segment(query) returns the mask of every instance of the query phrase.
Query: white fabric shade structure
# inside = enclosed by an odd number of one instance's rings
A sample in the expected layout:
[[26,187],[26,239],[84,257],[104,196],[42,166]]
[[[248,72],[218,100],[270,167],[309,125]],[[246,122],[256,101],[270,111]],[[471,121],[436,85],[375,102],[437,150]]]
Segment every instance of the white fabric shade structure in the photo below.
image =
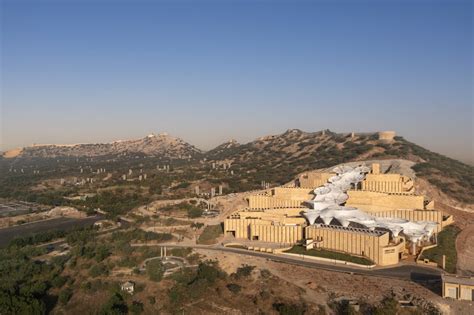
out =
[[348,199],[347,190],[362,181],[370,170],[367,166],[359,166],[354,168],[344,165],[332,169],[337,175],[328,179],[328,183],[314,190],[315,198],[307,203],[311,205],[311,209],[307,209],[303,214],[310,225],[314,224],[319,217],[327,226],[335,219],[344,227],[348,227],[351,222],[359,224],[371,230],[375,230],[376,228],[389,230],[395,238],[402,232],[410,242],[417,242],[425,238],[429,238],[432,234],[437,225],[436,222],[426,221],[411,221],[399,218],[381,217],[377,217],[369,214],[357,208],[342,206]]

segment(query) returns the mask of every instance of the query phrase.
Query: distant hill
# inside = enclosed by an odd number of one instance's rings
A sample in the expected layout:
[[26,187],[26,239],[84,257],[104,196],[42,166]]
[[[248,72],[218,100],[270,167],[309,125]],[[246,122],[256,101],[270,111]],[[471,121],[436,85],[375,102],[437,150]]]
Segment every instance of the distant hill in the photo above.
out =
[[90,157],[108,155],[116,155],[126,153],[142,153],[148,155],[175,158],[186,158],[195,156],[201,154],[201,151],[192,145],[179,138],[171,136],[165,133],[157,135],[151,134],[143,138],[134,140],[122,140],[109,143],[89,144],[59,145],[36,145],[19,149],[8,151],[4,154],[4,158],[22,157],[26,158],[30,157],[39,158],[51,158],[67,156],[88,156]]
[[188,163],[198,170],[207,163],[222,162],[227,165],[232,164],[233,177],[228,184],[236,191],[243,191],[258,188],[262,179],[273,185],[287,183],[300,172],[331,167],[342,163],[379,159],[404,159],[415,162],[413,169],[417,177],[423,178],[448,197],[463,203],[474,204],[474,167],[428,150],[395,135],[391,132],[373,133],[335,133],[328,130],[313,132],[306,132],[296,129],[291,129],[281,134],[262,137],[245,144],[240,144],[234,140],[224,143],[205,153],[181,139],[164,134],[147,136],[136,140],[115,141],[111,143],[97,144],[53,145],[37,145],[7,152],[2,156],[8,160],[16,158],[52,158],[65,156],[82,157],[128,154],[137,154],[174,159],[191,159]]
[[379,159],[396,159],[401,158],[415,162],[413,169],[418,177],[423,178],[449,197],[461,202],[470,204],[474,203],[474,167],[423,148],[400,137],[394,137],[388,140],[383,138],[384,133],[367,133],[345,134],[335,133],[328,130],[310,133],[295,129],[291,129],[281,134],[262,137],[246,144],[222,145],[217,148],[206,153],[206,157],[210,160],[224,160],[232,162],[232,168],[240,174],[246,174],[246,180],[255,183],[262,178],[271,183],[280,183],[289,182],[296,174],[310,170],[326,168],[343,163]]

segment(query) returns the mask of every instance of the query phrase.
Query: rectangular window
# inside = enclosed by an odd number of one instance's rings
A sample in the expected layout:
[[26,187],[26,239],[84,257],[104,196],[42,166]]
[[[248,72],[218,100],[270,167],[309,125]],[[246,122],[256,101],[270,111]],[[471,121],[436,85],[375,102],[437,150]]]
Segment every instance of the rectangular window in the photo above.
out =
[[448,288],[447,293],[447,297],[454,298],[452,299],[457,299],[457,288]]

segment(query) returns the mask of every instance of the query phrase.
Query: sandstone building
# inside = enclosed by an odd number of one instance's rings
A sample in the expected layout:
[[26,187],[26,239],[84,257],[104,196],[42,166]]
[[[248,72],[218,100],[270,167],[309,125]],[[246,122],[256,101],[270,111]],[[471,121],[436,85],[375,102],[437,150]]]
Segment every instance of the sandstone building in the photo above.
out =
[[[225,233],[238,239],[253,241],[277,243],[286,246],[303,243],[333,251],[338,251],[369,258],[379,265],[397,264],[407,253],[415,254],[422,246],[436,242],[436,235],[445,226],[453,222],[453,218],[436,209],[434,202],[428,202],[424,196],[416,195],[413,179],[399,174],[382,174],[378,164],[373,164],[369,173],[365,174],[364,179],[351,186],[340,210],[344,209],[362,211],[374,221],[381,221],[380,226],[354,219],[346,220],[340,217],[322,215],[311,217],[312,210],[308,210],[308,203],[315,197],[315,189],[322,186],[329,181],[338,179],[335,173],[308,172],[298,177],[293,184],[283,187],[278,187],[248,197],[248,207],[231,214],[224,222]],[[427,234],[419,237],[417,228],[423,225],[423,221],[432,227]],[[402,228],[397,228],[397,224],[401,224]]]

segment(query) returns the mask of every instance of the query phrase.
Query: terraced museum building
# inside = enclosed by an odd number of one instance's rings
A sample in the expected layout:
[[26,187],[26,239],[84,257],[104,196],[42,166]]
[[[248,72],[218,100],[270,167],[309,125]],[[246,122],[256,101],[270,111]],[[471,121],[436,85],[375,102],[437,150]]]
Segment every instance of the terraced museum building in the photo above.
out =
[[267,190],[260,194],[253,195],[248,198],[248,207],[235,212],[224,220],[224,232],[229,236],[248,241],[277,243],[284,247],[299,244],[305,245],[306,249],[319,248],[368,258],[377,264],[383,266],[396,264],[409,254],[415,255],[425,246],[436,244],[437,234],[446,226],[453,223],[453,218],[436,209],[435,201],[429,201],[423,196],[416,194],[413,179],[403,175],[381,172],[380,165],[375,163],[370,168],[362,165],[356,167],[340,166],[329,172],[311,172],[301,175],[292,184]]

